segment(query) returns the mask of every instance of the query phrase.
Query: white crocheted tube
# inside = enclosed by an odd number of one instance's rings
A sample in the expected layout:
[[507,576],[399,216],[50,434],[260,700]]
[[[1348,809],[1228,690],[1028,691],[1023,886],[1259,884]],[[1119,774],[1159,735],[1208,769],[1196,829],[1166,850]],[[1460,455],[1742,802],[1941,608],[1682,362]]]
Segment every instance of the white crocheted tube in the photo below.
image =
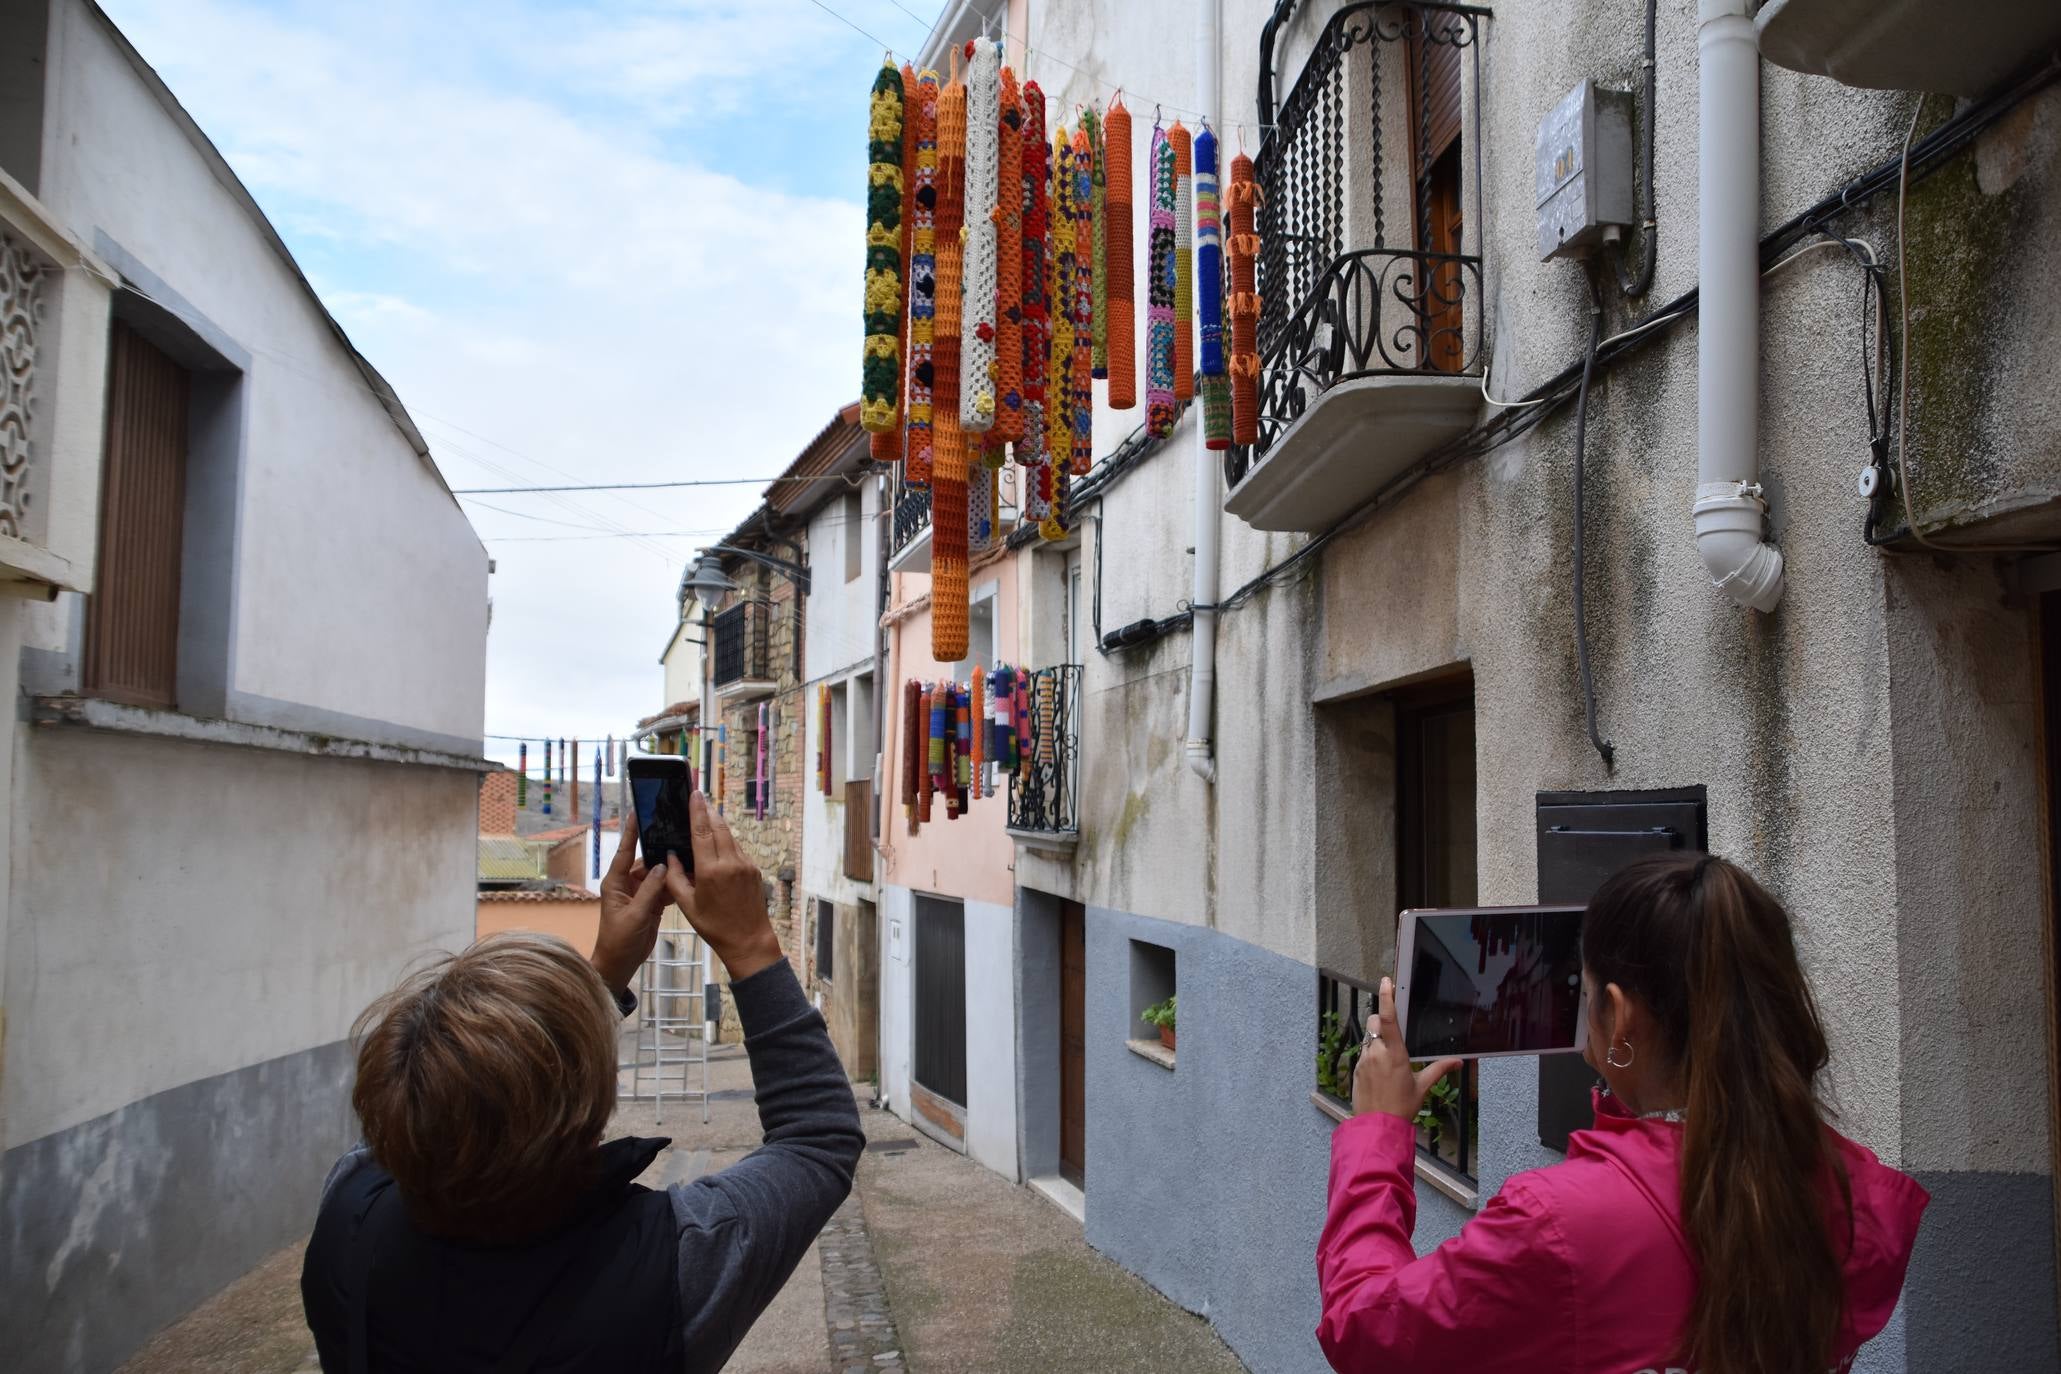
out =
[[967,145],[965,163],[965,251],[962,282],[960,412],[961,429],[972,434],[992,428],[996,417],[995,344],[998,234],[996,220],[999,174],[999,42],[976,38],[967,75]]

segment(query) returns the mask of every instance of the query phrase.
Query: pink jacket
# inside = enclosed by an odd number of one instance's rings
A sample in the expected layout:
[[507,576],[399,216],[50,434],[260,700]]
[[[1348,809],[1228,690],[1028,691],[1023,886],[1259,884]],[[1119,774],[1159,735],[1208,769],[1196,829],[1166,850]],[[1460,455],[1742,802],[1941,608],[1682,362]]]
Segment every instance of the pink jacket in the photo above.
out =
[[[1690,1311],[1696,1276],[1679,1214],[1679,1124],[1630,1117],[1612,1098],[1598,1097],[1595,1128],[1572,1135],[1565,1163],[1512,1177],[1458,1236],[1418,1259],[1410,1240],[1415,1220],[1414,1129],[1401,1117],[1373,1112],[1347,1121],[1334,1130],[1328,1213],[1317,1256],[1324,1309],[1317,1336],[1336,1371],[1524,1371],[1529,1374],[1683,1374],[1671,1355]],[[1837,1137],[1852,1186],[1856,1233],[1846,1268],[1849,1331],[1839,1352],[1841,1369],[1886,1323],[1897,1300],[1927,1194],[1913,1179],[1881,1163],[1871,1151]]]

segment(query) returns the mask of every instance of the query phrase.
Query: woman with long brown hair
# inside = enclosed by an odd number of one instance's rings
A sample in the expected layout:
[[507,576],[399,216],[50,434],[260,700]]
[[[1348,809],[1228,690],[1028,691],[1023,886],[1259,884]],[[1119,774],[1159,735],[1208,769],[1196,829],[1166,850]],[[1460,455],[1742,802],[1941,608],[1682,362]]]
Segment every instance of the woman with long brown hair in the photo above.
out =
[[1605,1079],[1593,1129],[1573,1134],[1564,1163],[1511,1178],[1461,1234],[1422,1259],[1414,1255],[1414,1118],[1428,1090],[1457,1060],[1413,1071],[1401,1044],[1389,981],[1382,981],[1379,1025],[1357,1064],[1353,1117],[1334,1133],[1329,1213],[1317,1255],[1324,1302],[1319,1339],[1336,1370],[1428,1371],[1464,1357],[1466,1370],[1611,1371],[1615,1374],[1820,1374],[1845,1367],[1892,1313],[1927,1196],[1917,1183],[1828,1127],[1819,1083],[1828,1059],[1827,1039],[1782,906],[1740,868],[1707,854],[1669,854],[1634,863],[1607,882],[1586,910],[1582,945],[1590,1062]]

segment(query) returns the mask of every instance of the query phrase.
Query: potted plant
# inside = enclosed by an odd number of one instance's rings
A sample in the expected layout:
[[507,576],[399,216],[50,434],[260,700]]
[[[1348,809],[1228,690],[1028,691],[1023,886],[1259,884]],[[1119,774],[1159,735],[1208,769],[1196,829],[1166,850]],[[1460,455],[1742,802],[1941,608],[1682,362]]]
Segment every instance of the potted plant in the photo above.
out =
[[1141,1021],[1157,1027],[1161,1044],[1170,1051],[1175,1051],[1176,1045],[1177,997],[1170,996],[1165,1000],[1150,1007],[1141,1014]]
[[1326,1011],[1321,1020],[1316,1066],[1318,1089],[1323,1094],[1339,1102],[1349,1103],[1351,1099],[1353,1076],[1362,1045],[1357,1038],[1348,1038],[1345,1025],[1336,1011]]

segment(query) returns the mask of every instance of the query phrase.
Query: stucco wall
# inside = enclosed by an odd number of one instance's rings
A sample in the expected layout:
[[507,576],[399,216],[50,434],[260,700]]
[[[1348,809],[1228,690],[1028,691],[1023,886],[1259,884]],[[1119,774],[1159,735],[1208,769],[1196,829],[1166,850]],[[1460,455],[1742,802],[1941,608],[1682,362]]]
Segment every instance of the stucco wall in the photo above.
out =
[[[250,357],[240,401],[243,461],[224,502],[234,523],[233,566],[223,578],[229,607],[231,717],[387,738],[405,732],[476,744],[483,714],[487,557],[460,509],[379,404],[306,289],[121,49],[105,20],[80,0],[64,0],[52,15],[42,197],[85,243],[110,245],[154,279],[146,289],[171,292]],[[74,597],[36,612],[27,643],[64,654],[77,630]]]
[[505,931],[530,931],[556,936],[584,955],[593,951],[599,925],[599,901],[562,901],[540,902],[494,899],[482,896],[475,904],[474,939]]

